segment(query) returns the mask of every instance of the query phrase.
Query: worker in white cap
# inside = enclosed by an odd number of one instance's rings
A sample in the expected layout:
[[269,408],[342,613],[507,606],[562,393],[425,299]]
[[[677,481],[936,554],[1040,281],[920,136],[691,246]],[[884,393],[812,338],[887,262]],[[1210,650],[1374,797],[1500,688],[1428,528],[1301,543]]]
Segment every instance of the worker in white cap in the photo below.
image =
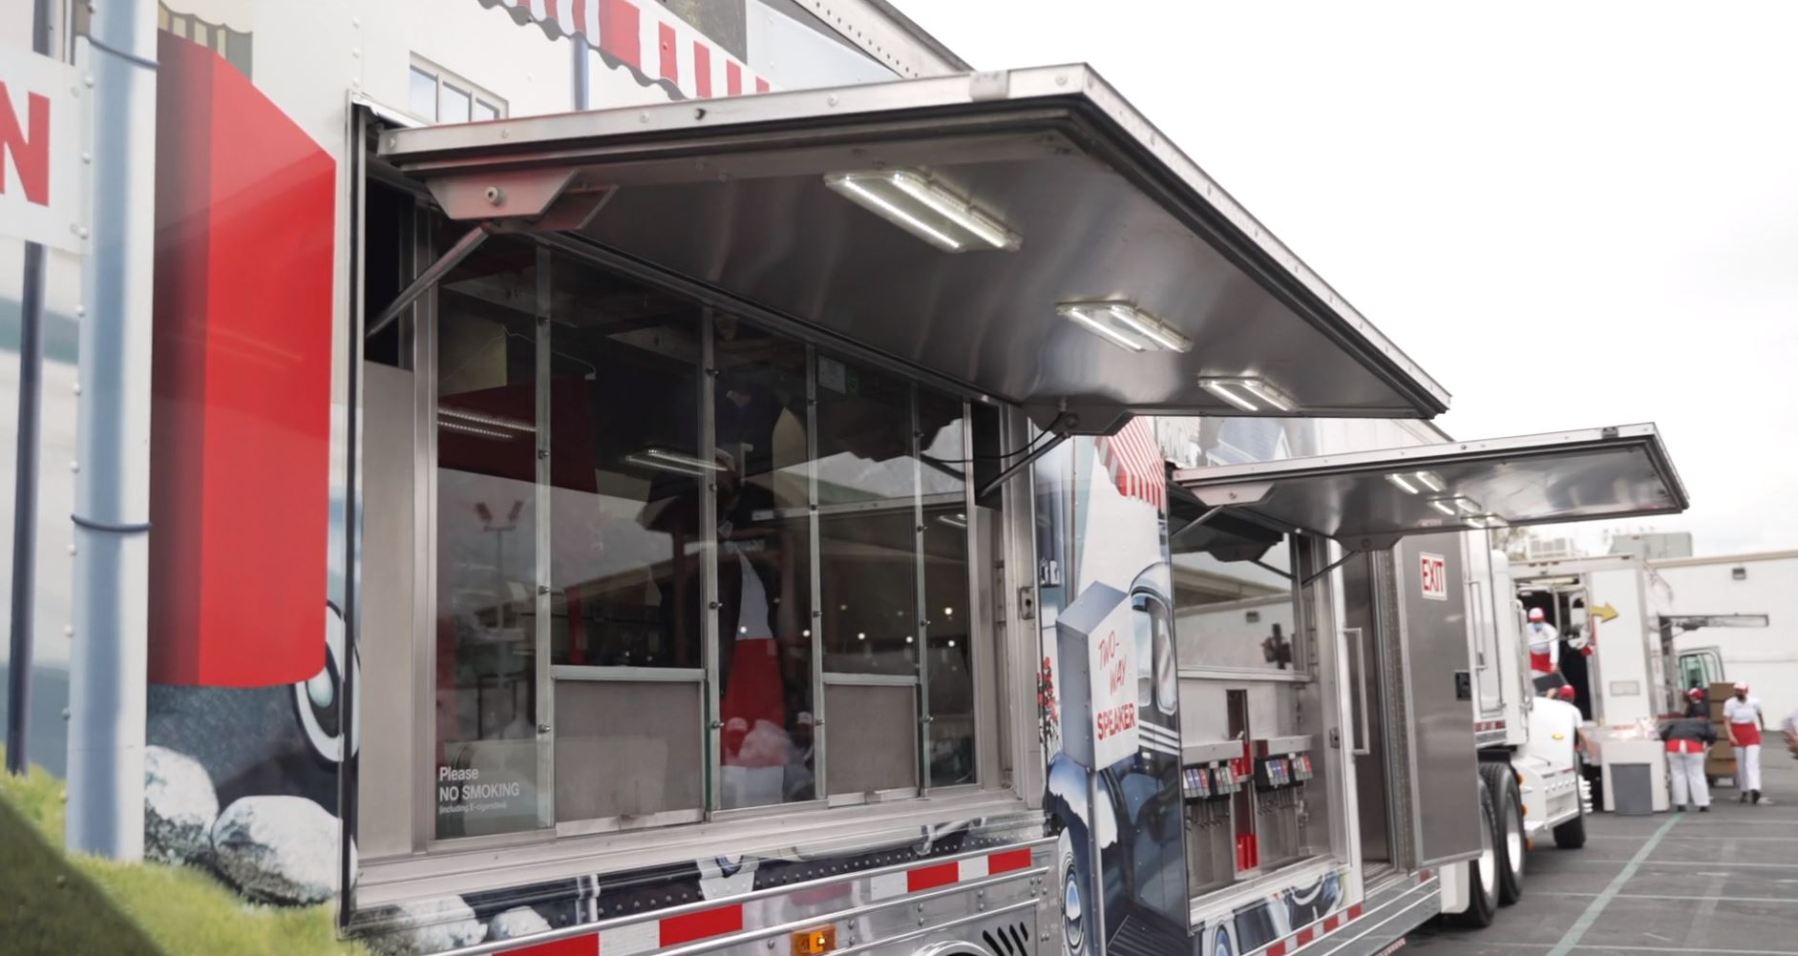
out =
[[1751,802],[1755,804],[1771,804],[1761,796],[1760,757],[1764,721],[1761,702],[1749,695],[1749,684],[1741,682],[1733,684],[1734,695],[1723,703],[1726,729],[1737,759],[1739,802]]
[[1546,622],[1544,611],[1540,608],[1531,608],[1528,613],[1528,622],[1526,633],[1529,649],[1530,668],[1533,676],[1542,676],[1557,673],[1560,642],[1560,635],[1554,626]]
[[1659,734],[1666,747],[1675,811],[1684,813],[1688,800],[1702,812],[1708,812],[1711,800],[1705,770],[1707,752],[1717,739],[1701,689],[1695,688],[1688,692],[1688,705],[1684,715],[1663,722]]

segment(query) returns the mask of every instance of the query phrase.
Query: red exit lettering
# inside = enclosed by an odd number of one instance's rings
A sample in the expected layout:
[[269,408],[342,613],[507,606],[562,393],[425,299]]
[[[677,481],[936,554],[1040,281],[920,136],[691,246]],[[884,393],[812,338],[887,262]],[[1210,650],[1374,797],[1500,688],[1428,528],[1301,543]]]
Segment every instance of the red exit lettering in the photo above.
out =
[[1428,553],[1420,555],[1420,581],[1422,595],[1427,598],[1445,600],[1447,595],[1447,574],[1445,557]]
[[7,159],[16,171],[27,201],[48,207],[50,200],[51,136],[51,102],[47,97],[34,93],[27,94],[26,124],[22,128],[10,93],[5,82],[0,82],[0,195],[7,191]]

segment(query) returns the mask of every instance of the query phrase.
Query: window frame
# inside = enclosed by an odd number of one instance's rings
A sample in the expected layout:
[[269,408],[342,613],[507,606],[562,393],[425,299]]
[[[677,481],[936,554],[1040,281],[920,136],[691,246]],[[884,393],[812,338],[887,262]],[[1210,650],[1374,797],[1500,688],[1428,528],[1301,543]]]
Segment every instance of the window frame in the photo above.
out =
[[[1293,651],[1291,669],[1284,671],[1272,669],[1178,663],[1176,679],[1190,679],[1307,684],[1318,681],[1316,649],[1304,624],[1316,610],[1314,599],[1307,598],[1305,591],[1317,588],[1321,580],[1304,583],[1306,560],[1317,540],[1311,535],[1287,532],[1281,546],[1285,548],[1288,566],[1282,573],[1286,576],[1287,592],[1283,602],[1292,608],[1294,626],[1289,638]],[[1176,626],[1176,650],[1178,646],[1177,622],[1181,610],[1176,586],[1170,604]],[[1232,604],[1238,601],[1217,602],[1217,604]]]
[[[538,735],[544,754],[538,780],[542,826],[505,833],[440,837],[430,784],[436,772],[437,695],[435,614],[438,582],[437,324],[440,316],[435,286],[421,298],[411,337],[420,446],[415,475],[419,496],[414,606],[419,609],[413,635],[417,700],[415,846],[428,855],[598,837],[637,831],[666,832],[703,824],[816,814],[826,820],[891,804],[895,814],[927,798],[980,799],[1016,792],[1001,768],[1010,765],[1012,741],[1002,739],[994,723],[1004,706],[998,670],[1011,655],[990,645],[1008,636],[987,608],[1004,590],[994,587],[990,565],[992,522],[976,520],[976,475],[970,467],[959,493],[925,495],[918,401],[923,390],[945,395],[961,406],[961,458],[973,461],[973,396],[948,392],[900,367],[821,351],[817,342],[789,329],[772,327],[739,310],[711,306],[688,291],[620,271],[604,259],[532,239],[537,251],[540,455],[548,455],[549,415],[545,368],[554,345],[550,270],[570,267],[605,271],[693,304],[700,315],[699,424],[702,447],[715,442],[714,382],[717,369],[712,316],[728,313],[744,324],[803,347],[806,355],[808,531],[812,557],[801,587],[810,585],[813,612],[821,607],[820,517],[825,513],[886,506],[909,511],[914,523],[913,555],[919,571],[912,595],[921,624],[930,599],[923,578],[924,508],[956,503],[971,517],[960,533],[965,546],[974,782],[932,787],[930,778],[929,629],[921,626],[916,670],[900,678],[825,672],[823,620],[812,622],[815,795],[810,800],[727,809],[723,804],[719,669],[718,540],[715,488],[701,485],[701,674],[643,674],[641,668],[554,664],[551,659],[550,568],[540,566],[537,605],[537,717],[549,730]],[[559,822],[555,805],[556,681],[643,681],[699,681],[706,713],[701,714],[703,807],[636,815]],[[821,505],[818,475],[818,371],[820,355],[897,376],[907,383],[912,485],[909,495],[885,502]],[[914,688],[917,787],[833,795],[828,788],[830,729],[825,701],[827,687],[899,680]],[[551,552],[550,460],[540,456],[537,469],[537,548]],[[431,258],[431,217],[428,206],[415,236],[420,262]],[[1007,507],[996,520],[1015,520],[1021,511]],[[797,508],[776,508],[775,516],[797,517]]]
[[[406,112],[428,124],[477,122],[509,117],[509,104],[506,99],[454,72],[414,52],[408,63],[408,91]],[[426,115],[417,111],[411,101],[411,78],[414,73],[428,77],[433,81],[435,89],[432,115]],[[468,97],[469,102],[468,117],[448,120],[443,119],[443,99],[445,86],[453,87]],[[475,117],[477,109],[484,106],[493,111],[495,116],[484,119]]]

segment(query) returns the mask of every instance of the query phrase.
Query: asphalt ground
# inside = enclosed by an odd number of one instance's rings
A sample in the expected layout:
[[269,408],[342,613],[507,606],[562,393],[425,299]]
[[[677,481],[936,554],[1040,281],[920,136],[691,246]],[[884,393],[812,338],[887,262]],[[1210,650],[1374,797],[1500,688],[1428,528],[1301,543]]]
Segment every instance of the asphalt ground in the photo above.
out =
[[1547,838],[1527,855],[1523,899],[1500,909],[1491,927],[1464,931],[1434,922],[1408,937],[1406,950],[1461,954],[1663,954],[1798,955],[1798,765],[1781,744],[1763,750],[1763,793],[1775,805],[1749,806],[1738,803],[1736,789],[1715,787],[1711,812],[1628,817],[1608,813],[1587,817],[1588,841],[1583,850],[1561,851]]

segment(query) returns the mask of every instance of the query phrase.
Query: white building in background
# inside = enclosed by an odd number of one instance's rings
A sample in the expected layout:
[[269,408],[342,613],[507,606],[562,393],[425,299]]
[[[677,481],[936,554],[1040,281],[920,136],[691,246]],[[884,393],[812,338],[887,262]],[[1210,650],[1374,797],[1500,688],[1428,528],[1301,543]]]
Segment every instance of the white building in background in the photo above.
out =
[[[1651,613],[1667,615],[1766,615],[1766,627],[1710,627],[1675,635],[1675,648],[1683,658],[1708,649],[1715,652],[1711,664],[1721,670],[1703,675],[1709,680],[1746,681],[1765,706],[1769,730],[1798,707],[1798,550],[1659,560],[1649,561]],[[1681,674],[1682,686],[1690,686],[1691,675]]]

